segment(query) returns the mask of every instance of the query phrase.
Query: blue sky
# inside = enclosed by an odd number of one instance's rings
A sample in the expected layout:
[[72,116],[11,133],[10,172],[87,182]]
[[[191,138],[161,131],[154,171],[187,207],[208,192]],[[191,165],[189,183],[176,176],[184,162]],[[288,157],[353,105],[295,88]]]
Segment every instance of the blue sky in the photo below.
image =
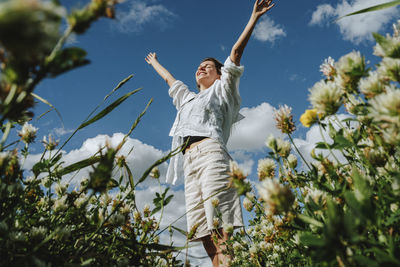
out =
[[[168,134],[174,120],[176,111],[167,93],[168,86],[144,60],[148,52],[156,52],[161,63],[176,77],[196,91],[194,73],[202,58],[212,56],[224,61],[247,22],[254,2],[249,0],[205,0],[201,1],[183,0],[155,0],[151,1],[127,0],[117,7],[117,20],[103,19],[95,23],[85,35],[71,37],[68,45],[81,47],[87,50],[91,64],[67,73],[57,78],[43,81],[34,92],[53,104],[62,114],[64,129],[54,111],[38,120],[34,119],[31,124],[39,128],[38,135],[39,140],[50,132],[63,142],[68,136],[70,131],[76,128],[88,114],[119,81],[134,73],[134,78],[117,92],[113,99],[131,90],[142,87],[142,91],[133,96],[107,117],[79,132],[65,148],[66,162],[70,164],[95,151],[105,139],[116,140],[121,136],[114,133],[126,133],[151,97],[154,101],[129,141],[128,145],[135,146],[131,164],[138,174],[169,149],[171,140]],[[398,18],[398,7],[335,21],[337,17],[356,10],[388,1],[384,0],[358,0],[316,1],[276,1],[276,6],[260,20],[241,60],[245,68],[240,85],[243,112],[247,117],[233,134],[230,146],[232,155],[255,180],[257,160],[267,154],[263,142],[270,133],[278,133],[274,126],[272,114],[273,108],[286,104],[292,108],[298,129],[294,136],[306,144],[305,149],[315,141],[314,131],[302,127],[298,121],[300,116],[309,106],[307,90],[323,77],[318,69],[324,59],[330,56],[336,60],[354,50],[360,51],[369,61],[371,67],[378,59],[372,55],[373,45],[371,33],[375,31],[384,34],[391,31],[391,26]],[[183,199],[182,181],[174,188],[177,203]],[[83,6],[87,1],[60,1],[70,9],[75,6]],[[49,108],[43,104],[38,104],[34,114],[39,115]],[[32,154],[40,153],[42,148],[38,141]],[[153,192],[155,187],[149,182],[146,190]],[[26,166],[36,158],[33,154]],[[166,167],[165,163],[161,169],[164,174]]]

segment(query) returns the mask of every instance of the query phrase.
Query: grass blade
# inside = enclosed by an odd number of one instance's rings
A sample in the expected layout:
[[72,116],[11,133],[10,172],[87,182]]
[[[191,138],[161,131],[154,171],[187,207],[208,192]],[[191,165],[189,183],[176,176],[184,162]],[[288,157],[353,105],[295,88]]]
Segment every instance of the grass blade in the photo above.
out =
[[137,89],[127,93],[109,105],[101,111],[96,115],[87,121],[83,123],[79,126],[77,130],[79,130],[97,121],[105,116],[113,110],[122,103],[129,97],[135,93],[141,90],[141,88],[140,88],[138,89]]
[[63,176],[67,174],[84,168],[92,165],[100,161],[100,156],[91,156],[91,157],[77,162],[72,164],[68,166],[63,168],[57,172],[60,176]]
[[36,93],[31,92],[31,95],[38,100],[51,107],[52,108],[48,111],[42,114],[37,120],[41,118],[43,116],[49,112],[53,109],[55,110],[58,116],[59,117],[63,127],[64,127],[63,120],[61,114],[55,107],[55,106],[50,103],[50,102],[43,98],[38,95],[34,94]]
[[377,5],[370,7],[354,12],[345,15],[341,17],[336,20],[337,21],[345,17],[355,15],[364,13],[369,12],[376,11],[400,5],[400,0],[396,0],[394,1],[393,1],[382,4]]

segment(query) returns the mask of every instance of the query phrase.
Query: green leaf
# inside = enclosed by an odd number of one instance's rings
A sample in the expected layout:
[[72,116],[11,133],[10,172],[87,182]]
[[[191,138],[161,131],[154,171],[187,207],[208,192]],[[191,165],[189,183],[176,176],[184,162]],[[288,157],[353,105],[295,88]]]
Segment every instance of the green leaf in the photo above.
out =
[[342,132],[341,130],[334,138],[334,142],[331,147],[333,149],[341,149],[349,147],[353,147],[353,144],[348,140],[344,137]]
[[57,52],[54,59],[47,65],[47,69],[50,76],[53,77],[58,76],[58,75],[78,67],[86,65],[91,62],[86,58],[87,52],[81,48],[75,47],[69,47]]
[[358,264],[358,266],[365,266],[374,267],[378,267],[379,265],[378,263],[365,256],[361,255],[354,255],[353,258]]
[[321,228],[325,225],[322,222],[318,221],[315,219],[302,214],[299,214],[298,216],[303,222],[314,225]]
[[96,157],[91,157],[80,161],[72,164],[66,167],[65,167],[58,171],[58,175],[62,176],[67,174],[84,168],[92,165],[100,161],[101,156],[94,156]]
[[78,130],[79,130],[99,120],[105,116],[113,110],[122,103],[129,97],[135,93],[141,90],[141,88],[129,92],[112,103],[93,117],[87,121],[81,124],[78,128]]
[[400,0],[395,0],[397,1],[393,1],[382,4],[377,5],[366,8],[358,11],[347,14],[337,19],[338,20],[339,20],[345,17],[368,12],[376,11],[400,5]]
[[325,244],[326,243],[324,239],[320,237],[314,235],[310,233],[305,233],[301,235],[300,236],[300,242],[305,245],[307,246],[318,247],[323,247]]
[[172,225],[171,226],[172,228],[176,230],[180,233],[186,237],[187,236],[187,232],[179,228]]

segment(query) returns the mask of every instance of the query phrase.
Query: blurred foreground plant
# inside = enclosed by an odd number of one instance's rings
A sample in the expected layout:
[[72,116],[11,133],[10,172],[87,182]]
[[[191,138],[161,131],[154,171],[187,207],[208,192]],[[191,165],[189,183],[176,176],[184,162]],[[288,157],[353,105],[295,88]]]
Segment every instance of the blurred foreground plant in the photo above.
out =
[[[293,130],[290,108],[284,106],[276,112],[277,126],[293,143],[288,148],[283,139],[270,137],[265,144],[272,150],[267,157],[259,161],[258,174],[261,181],[257,187],[258,199],[251,193],[247,193],[243,203],[245,208],[253,214],[247,233],[243,231],[237,232],[227,243],[226,253],[233,256],[229,266],[400,266],[400,122],[400,46],[399,25],[394,25],[394,35],[382,36],[378,34],[373,34],[377,43],[374,49],[374,54],[382,59],[375,69],[367,69],[364,57],[358,52],[352,52],[342,57],[336,62],[330,57],[320,68],[326,78],[318,82],[311,88],[309,99],[313,107],[300,117],[300,121],[305,127],[319,127],[323,141],[317,143],[311,154],[306,156],[301,154],[291,136]],[[336,116],[343,104],[348,114]],[[297,155],[303,159],[301,167],[297,168]],[[297,154],[289,154],[293,148]]]
[[[120,1],[112,0],[92,0],[84,8],[73,10],[70,14],[58,1],[24,0],[0,1],[0,123],[3,134],[0,143],[0,257],[2,266],[70,266],[81,265],[104,266],[175,266],[182,265],[174,252],[184,249],[168,245],[159,244],[163,210],[173,197],[166,189],[156,194],[154,199],[155,209],[140,210],[135,195],[135,188],[150,175],[157,177],[156,167],[180,151],[180,147],[153,164],[140,178],[134,177],[125,160],[125,156],[120,153],[125,142],[137,125],[152,101],[148,103],[144,110],[133,123],[129,131],[116,147],[106,143],[96,154],[78,162],[65,166],[61,149],[77,132],[103,118],[140,89],[128,92],[101,110],[96,111],[110,96],[131,79],[132,75],[120,82],[61,145],[51,136],[43,138],[44,150],[42,155],[29,172],[22,172],[23,161],[28,157],[30,145],[34,142],[38,129],[28,122],[33,116],[34,98],[55,108],[44,99],[34,93],[36,86],[45,78],[54,77],[89,63],[86,57],[86,51],[78,47],[65,47],[64,43],[71,33],[83,34],[99,17],[114,18],[114,7]],[[65,182],[66,175],[77,173],[87,167],[93,168],[87,178],[74,187]],[[8,141],[11,132],[18,134],[20,139],[13,142]],[[59,33],[63,19],[68,23],[64,34]],[[23,126],[19,133],[14,132],[18,125]],[[24,148],[19,151],[19,145],[22,140]],[[162,214],[157,218],[153,216],[158,212]]]

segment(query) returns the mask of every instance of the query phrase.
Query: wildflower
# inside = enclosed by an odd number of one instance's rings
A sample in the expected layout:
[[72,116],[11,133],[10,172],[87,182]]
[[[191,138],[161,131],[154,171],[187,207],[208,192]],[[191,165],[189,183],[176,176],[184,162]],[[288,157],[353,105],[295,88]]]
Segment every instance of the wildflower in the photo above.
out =
[[280,156],[285,158],[289,155],[291,147],[290,143],[286,141],[281,139],[282,138],[278,138],[277,141],[277,151]]
[[386,87],[386,93],[383,93],[377,96],[370,101],[370,105],[371,104],[369,117],[379,125],[381,130],[383,134],[383,138],[389,143],[395,143],[400,141],[400,91],[392,85]]
[[318,189],[312,188],[308,188],[308,187],[306,188],[307,192],[307,197],[305,198],[305,202],[308,203],[311,201],[309,200],[313,200],[314,203],[318,204],[320,200],[324,204],[326,201],[326,192],[324,192]]
[[229,234],[233,233],[234,228],[232,224],[230,223],[224,223],[223,226],[222,225],[224,231]]
[[151,212],[150,207],[148,204],[145,204],[143,211],[144,217],[149,217]]
[[141,221],[141,215],[139,211],[135,211],[133,215],[134,221],[138,223],[142,222]]
[[375,47],[374,48],[374,55],[384,58],[385,57],[397,58],[399,57],[400,45],[400,37],[398,34],[398,26],[393,25],[394,27],[394,33],[391,37],[388,33],[385,37],[375,33],[375,37],[380,37]]
[[269,179],[263,181],[258,187],[260,198],[265,202],[265,210],[274,215],[277,214],[288,211],[292,205],[294,200],[294,196],[290,189],[286,186],[281,185],[277,180],[273,179]]
[[267,147],[274,151],[275,149],[276,151],[277,141],[276,143],[276,138],[271,134],[270,134],[266,141],[266,143],[265,143]]
[[59,143],[59,140],[57,140],[57,141],[53,139],[52,135],[49,135],[48,138],[48,142],[46,136],[43,136],[43,138],[41,142],[42,142],[46,150],[51,151],[55,149]]
[[216,229],[220,228],[219,227],[220,221],[219,223],[219,218],[215,217],[213,219],[213,227]]
[[130,213],[130,207],[128,205],[124,205],[120,208],[120,212],[125,215]]
[[309,127],[317,121],[317,110],[315,109],[308,109],[301,115],[300,119],[300,123],[301,122],[303,126],[308,127]]
[[110,219],[110,223],[114,226],[120,226],[124,224],[126,219],[124,215],[117,213],[113,215],[112,215]]
[[365,59],[361,56],[360,52],[354,51],[340,58],[337,64],[337,69],[340,79],[340,85],[343,90],[350,93],[357,92],[357,84],[361,77],[365,75]]
[[253,258],[257,253],[258,251],[258,248],[256,244],[254,244],[249,248],[249,252]]
[[366,97],[367,98],[372,98],[377,95],[384,92],[385,90],[385,84],[387,84],[383,79],[380,74],[381,73],[375,72],[370,72],[368,77],[361,79],[359,84],[360,90]]
[[193,238],[195,235],[199,226],[199,223],[197,223],[193,225],[190,230],[187,237],[189,240]]
[[151,170],[151,171],[149,175],[151,178],[158,179],[160,176],[160,172],[157,166],[155,167]]
[[392,212],[396,212],[399,208],[399,205],[396,203],[391,203],[390,205],[390,209]]
[[219,199],[215,197],[216,198],[211,199],[211,203],[214,208],[217,208],[219,204]]
[[261,181],[265,179],[266,178],[273,178],[275,174],[276,165],[274,160],[268,158],[266,159],[262,159],[258,161],[258,166],[257,170],[259,179]]
[[153,242],[156,244],[158,244],[160,239],[159,236],[155,236],[153,239]]
[[249,192],[247,193],[246,194],[246,198],[248,198],[251,202],[255,201],[255,195],[253,193]]
[[242,246],[239,242],[235,241],[232,246],[233,250],[238,251],[242,249]]
[[249,200],[246,196],[243,200],[243,206],[246,210],[250,212],[253,208],[253,204],[251,200]]
[[330,79],[336,75],[335,61],[329,56],[328,58],[324,60],[324,62],[320,67],[320,71],[328,78],[326,79]]
[[71,234],[71,228],[67,226],[68,227],[59,228],[56,230],[57,232],[54,238],[59,241],[63,241],[68,240]]
[[335,114],[337,110],[338,110],[342,103],[342,92],[339,86],[334,82],[330,81],[324,82],[326,81],[318,81],[310,90],[309,99],[313,107],[319,115],[323,117]]
[[53,210],[56,211],[62,211],[67,209],[69,207],[66,205],[67,195],[65,195],[55,201],[53,205]]
[[399,82],[400,82],[400,59],[391,58],[385,57],[382,61],[377,70],[377,72],[383,77],[381,78]]
[[295,155],[291,154],[290,154],[287,159],[288,161],[288,163],[290,167],[291,168],[293,169],[297,167],[297,157]]
[[68,185],[63,184],[59,183],[56,183],[55,187],[54,190],[55,188],[55,193],[60,197],[65,194],[65,193],[67,189]]
[[240,168],[238,164],[236,162],[232,161],[230,161],[230,176],[234,179],[243,180],[247,177]]
[[22,128],[21,131],[18,132],[18,134],[21,138],[21,140],[27,144],[32,143],[36,137],[36,135],[38,128],[37,128],[26,122],[25,123]]
[[74,201],[74,205],[78,208],[81,208],[83,205],[87,200],[86,196],[84,195],[82,195]]
[[286,105],[282,106],[280,106],[279,109],[274,111],[274,116],[276,121],[276,125],[278,129],[280,129],[282,133],[290,134],[294,132],[296,129],[296,127],[293,121],[292,108],[291,108]]

